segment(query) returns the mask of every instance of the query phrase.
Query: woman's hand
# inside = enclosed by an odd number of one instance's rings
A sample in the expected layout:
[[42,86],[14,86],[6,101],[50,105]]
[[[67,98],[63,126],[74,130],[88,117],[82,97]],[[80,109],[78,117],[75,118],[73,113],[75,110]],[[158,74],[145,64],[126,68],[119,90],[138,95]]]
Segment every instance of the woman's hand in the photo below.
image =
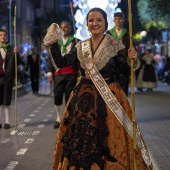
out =
[[[134,70],[137,70],[140,66],[141,65],[140,61],[137,57],[137,51],[133,48],[131,49],[129,49],[128,52],[128,56],[129,60],[133,60],[134,61],[133,64]],[[129,65],[132,65],[130,63],[129,61]]]
[[56,42],[60,39],[62,39],[62,38],[64,34],[64,32],[60,29],[58,24],[54,23],[53,22],[47,30],[47,33],[44,38],[43,40],[43,44],[47,46],[50,44],[52,44]]
[[137,58],[137,53],[135,49],[133,48],[131,49],[129,49],[128,52],[128,58],[134,60],[138,59]]

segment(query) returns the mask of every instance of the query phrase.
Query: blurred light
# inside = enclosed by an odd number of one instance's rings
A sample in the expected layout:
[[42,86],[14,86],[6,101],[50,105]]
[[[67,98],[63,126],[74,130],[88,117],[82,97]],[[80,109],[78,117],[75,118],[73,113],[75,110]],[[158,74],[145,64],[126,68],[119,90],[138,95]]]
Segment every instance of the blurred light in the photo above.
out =
[[23,53],[27,53],[32,47],[32,45],[25,43],[26,44],[21,44],[22,50]]
[[116,11],[114,12],[122,12],[121,8],[116,8]]
[[146,31],[141,31],[140,36],[145,37],[146,37],[147,33]]

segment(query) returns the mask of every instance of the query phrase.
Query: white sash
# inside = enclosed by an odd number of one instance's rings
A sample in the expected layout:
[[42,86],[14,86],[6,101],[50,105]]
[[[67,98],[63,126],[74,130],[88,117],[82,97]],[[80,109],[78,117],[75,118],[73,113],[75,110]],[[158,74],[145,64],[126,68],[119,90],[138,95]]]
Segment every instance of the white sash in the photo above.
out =
[[[126,130],[133,140],[133,125],[131,121],[120,104],[115,97],[108,86],[107,85],[107,84],[101,75],[98,71],[96,67],[93,62],[91,50],[90,45],[89,39],[85,41],[81,42],[82,56],[85,67],[87,72],[98,91],[109,108],[122,125]],[[137,126],[136,133],[136,141],[137,145],[140,149],[142,154],[142,156],[147,166],[149,166],[152,164],[151,161],[149,154],[141,137],[141,134],[138,127]]]

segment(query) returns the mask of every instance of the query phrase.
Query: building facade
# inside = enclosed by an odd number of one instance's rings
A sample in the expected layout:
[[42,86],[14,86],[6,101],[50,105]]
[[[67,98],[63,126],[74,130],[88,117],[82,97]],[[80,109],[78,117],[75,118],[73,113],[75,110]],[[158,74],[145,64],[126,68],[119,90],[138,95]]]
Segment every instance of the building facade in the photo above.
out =
[[20,47],[24,47],[22,48],[26,50],[32,47],[33,46],[37,47],[37,50],[40,50],[42,45],[42,36],[40,31],[39,30],[39,26],[37,22],[36,22],[39,18],[43,18],[46,14],[47,12],[52,11],[56,11],[56,13],[61,10],[60,9],[60,4],[61,4],[60,0],[30,0],[1,0],[0,3],[0,28],[6,29],[8,33],[8,40],[10,44],[14,45],[14,27],[13,23],[14,17],[14,10],[16,6],[16,38],[17,46]]

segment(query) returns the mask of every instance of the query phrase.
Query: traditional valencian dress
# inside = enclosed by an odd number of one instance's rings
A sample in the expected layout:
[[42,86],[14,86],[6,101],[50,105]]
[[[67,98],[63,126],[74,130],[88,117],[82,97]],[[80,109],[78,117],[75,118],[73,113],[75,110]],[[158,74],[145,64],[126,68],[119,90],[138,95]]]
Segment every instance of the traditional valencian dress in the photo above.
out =
[[[110,35],[106,34],[95,53],[92,53],[91,40],[89,39],[78,43],[75,49],[68,54],[62,57],[57,43],[51,44],[51,53],[55,62],[58,67],[64,67],[79,61],[82,77],[73,90],[67,103],[59,130],[57,135],[53,161],[53,170],[129,170],[133,170],[133,144],[132,111],[129,102],[124,92],[116,82],[116,71],[118,67],[124,75],[129,74],[130,67],[127,63],[127,57],[120,54],[124,46],[121,41],[116,40]],[[152,169],[152,164],[144,142],[142,139],[139,129],[137,129],[137,145],[136,156],[137,170],[148,170]]]
[[145,63],[142,67],[140,71],[137,79],[136,86],[139,88],[145,88],[152,89],[157,87],[158,82],[158,78],[156,72],[152,63],[153,61],[153,55],[151,54],[147,54],[143,56],[142,59]]

